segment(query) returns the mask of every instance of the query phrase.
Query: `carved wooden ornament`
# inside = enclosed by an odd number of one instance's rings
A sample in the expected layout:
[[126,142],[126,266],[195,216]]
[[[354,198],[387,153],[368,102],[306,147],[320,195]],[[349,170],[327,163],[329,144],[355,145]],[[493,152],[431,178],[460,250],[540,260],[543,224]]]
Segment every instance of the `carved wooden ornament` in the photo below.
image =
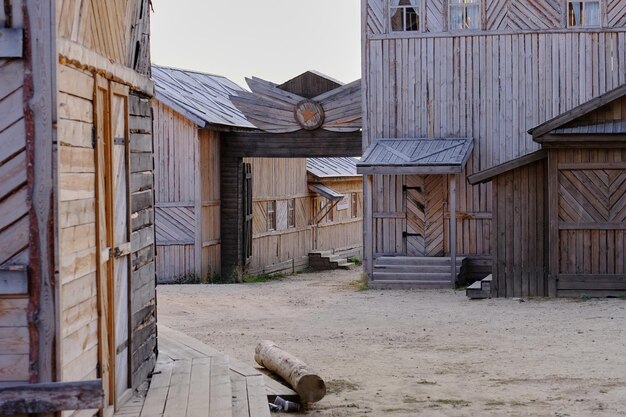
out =
[[322,126],[325,118],[324,111],[321,105],[313,100],[305,99],[296,104],[294,114],[295,119],[302,128],[306,130],[314,130]]

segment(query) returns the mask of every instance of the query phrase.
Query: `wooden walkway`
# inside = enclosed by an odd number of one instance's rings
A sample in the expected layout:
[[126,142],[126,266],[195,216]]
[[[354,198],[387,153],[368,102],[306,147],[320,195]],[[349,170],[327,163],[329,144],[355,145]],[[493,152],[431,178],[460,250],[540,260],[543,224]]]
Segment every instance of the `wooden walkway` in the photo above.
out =
[[146,397],[136,397],[132,399],[116,413],[114,417],[270,417],[268,402],[273,400],[276,395],[297,401],[297,393],[262,374],[258,370],[230,358],[197,340],[186,335],[163,326],[159,326],[158,331],[159,356]]

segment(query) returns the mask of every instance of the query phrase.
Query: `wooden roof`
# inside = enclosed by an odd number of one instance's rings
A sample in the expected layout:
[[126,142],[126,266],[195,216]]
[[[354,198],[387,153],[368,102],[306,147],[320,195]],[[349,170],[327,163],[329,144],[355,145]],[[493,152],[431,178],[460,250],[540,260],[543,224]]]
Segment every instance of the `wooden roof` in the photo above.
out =
[[356,177],[361,177],[357,172],[356,165],[358,161],[355,157],[331,157],[327,158],[321,157],[319,158],[307,158],[307,171],[314,176],[318,178]]
[[169,106],[202,128],[209,125],[242,128],[255,128],[232,102],[230,97],[247,91],[225,77],[193,71],[158,66],[152,65],[152,75],[155,82],[155,95],[158,100]]
[[345,84],[317,71],[309,70],[289,80],[278,86],[279,88],[306,98],[311,98],[332,90]]
[[430,139],[420,138],[418,139],[379,139],[370,145],[360,162],[357,163],[357,173],[362,174],[445,174],[462,172],[473,147],[473,140],[468,138]]
[[[591,125],[598,124],[593,122],[585,123],[578,123],[579,126],[567,126],[571,123],[625,96],[626,96],[626,83],[616,88],[592,99],[574,108],[555,117],[528,131],[536,142],[542,143],[541,137],[547,134],[565,133],[556,131],[566,127],[577,127],[581,129],[579,132],[571,132],[581,134],[590,133]],[[604,132],[593,132],[596,133],[606,133]],[[587,125],[587,128],[582,127]]]
[[473,174],[467,177],[468,181],[471,185],[474,185],[491,181],[493,178],[509,171],[532,163],[542,159],[547,158],[547,150],[539,150],[515,159]]
[[195,220],[192,208],[188,207],[157,207],[155,210],[156,244],[158,245],[186,244],[191,245],[195,244]]

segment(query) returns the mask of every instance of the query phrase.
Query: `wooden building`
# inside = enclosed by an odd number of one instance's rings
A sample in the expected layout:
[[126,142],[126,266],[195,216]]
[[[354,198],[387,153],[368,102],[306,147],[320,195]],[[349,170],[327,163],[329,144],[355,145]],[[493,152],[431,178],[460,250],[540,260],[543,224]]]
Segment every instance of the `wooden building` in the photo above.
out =
[[153,66],[156,99],[153,103],[155,151],[155,184],[157,264],[157,279],[162,283],[206,278],[221,273],[220,194],[220,144],[223,134],[230,130],[250,130],[255,129],[231,102],[229,96],[243,89],[224,77],[190,71],[157,66]]
[[[360,172],[365,174],[364,238],[365,266],[373,286],[453,286],[458,270],[451,258],[460,258],[470,270],[480,262],[490,262],[493,242],[492,193],[491,183],[470,185],[466,179],[469,175],[525,156],[540,149],[527,130],[610,90],[626,82],[626,4],[625,0],[567,1],[476,0],[460,2],[440,0],[363,0],[363,146],[367,149]],[[442,142],[423,143],[432,139],[447,141],[470,140],[473,149],[458,173],[450,167],[455,157]],[[393,164],[377,159],[376,148],[389,153]],[[442,274],[443,265],[451,270],[447,277],[428,273]]]
[[[157,274],[159,282],[179,282],[192,279],[206,280],[222,273],[221,242],[243,240],[243,232],[235,239],[223,230],[221,217],[222,201],[221,181],[227,166],[222,161],[220,153],[233,135],[259,131],[231,101],[231,96],[246,94],[245,90],[223,77],[190,71],[154,66],[153,73],[156,84],[156,99],[154,103],[156,196]],[[240,184],[249,198],[249,212],[237,220],[252,225],[248,230],[250,255],[245,269],[236,272],[251,274],[297,270],[308,266],[308,253],[312,250],[315,208],[308,182],[332,181],[341,184],[341,190],[359,193],[360,178],[355,182],[356,173],[354,163],[349,174],[350,161],[317,161],[317,167],[327,164],[336,167],[332,179],[319,170],[307,178],[307,158],[277,158],[261,157],[241,158],[243,174]],[[344,211],[337,209],[337,221],[325,221],[318,226],[324,243],[319,248],[348,250],[360,248],[360,212],[357,218],[344,219]],[[290,82],[294,89],[311,88],[303,77]],[[319,77],[326,83],[337,86],[334,81]],[[224,220],[228,224],[236,223],[231,216]],[[244,152],[251,147],[247,144],[239,149]],[[330,238],[336,238],[339,246],[333,245]],[[338,166],[348,170],[340,173]]]
[[45,413],[66,410],[63,415],[93,416],[99,409],[109,416],[154,369],[156,344],[151,111],[149,103],[154,88],[150,78],[149,31],[149,0],[122,0],[113,2],[73,1],[6,0],[0,12],[0,387],[13,394],[13,401],[0,403],[1,413]]
[[475,174],[469,178],[472,183],[491,181],[493,189],[493,209],[494,219],[493,252],[494,264],[491,291],[494,296],[577,296],[584,294],[591,296],[621,295],[626,293],[626,260],[624,256],[626,209],[626,84],[576,107],[530,130],[534,140],[541,145],[541,150]]

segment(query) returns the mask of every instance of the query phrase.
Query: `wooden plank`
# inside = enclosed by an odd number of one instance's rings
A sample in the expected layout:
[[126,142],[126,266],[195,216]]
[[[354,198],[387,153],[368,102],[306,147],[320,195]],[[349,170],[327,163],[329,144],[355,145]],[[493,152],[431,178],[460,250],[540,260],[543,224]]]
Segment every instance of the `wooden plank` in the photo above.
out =
[[48,413],[68,410],[99,409],[103,407],[103,393],[101,380],[93,380],[89,381],[45,383],[22,385],[4,388],[0,392],[0,414],[27,414]]
[[[232,416],[232,391],[229,372],[229,363],[228,358],[222,355],[211,358],[211,366],[210,383],[209,416]],[[262,393],[265,394],[263,388]],[[263,397],[267,401],[266,396]]]
[[4,327],[19,326],[24,327],[28,325],[27,318],[28,298],[8,298],[6,299],[0,299],[0,327]]
[[23,29],[0,28],[0,58],[21,58],[23,49]]
[[0,267],[0,295],[28,295],[28,274],[26,266],[17,266],[12,268]]

